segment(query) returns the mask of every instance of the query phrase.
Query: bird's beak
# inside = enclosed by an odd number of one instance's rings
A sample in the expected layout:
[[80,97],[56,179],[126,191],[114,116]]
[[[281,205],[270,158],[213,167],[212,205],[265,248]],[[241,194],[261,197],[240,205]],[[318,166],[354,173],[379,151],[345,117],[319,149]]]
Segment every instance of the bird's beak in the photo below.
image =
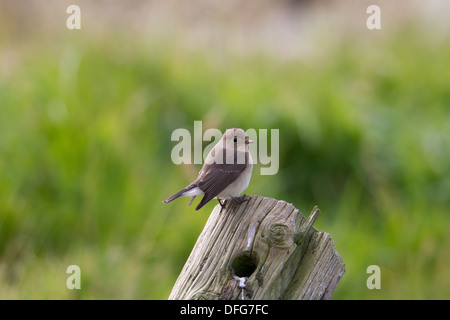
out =
[[253,140],[249,140],[248,136],[247,138],[246,136],[245,143],[246,144],[250,144],[255,142]]

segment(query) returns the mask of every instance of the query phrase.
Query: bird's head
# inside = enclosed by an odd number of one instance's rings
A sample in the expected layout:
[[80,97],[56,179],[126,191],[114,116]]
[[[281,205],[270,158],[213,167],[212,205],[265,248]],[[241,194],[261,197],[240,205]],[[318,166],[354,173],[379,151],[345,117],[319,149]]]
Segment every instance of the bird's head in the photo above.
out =
[[223,140],[225,148],[229,148],[234,149],[240,151],[248,151],[248,145],[254,141],[248,139],[250,138],[246,135],[245,131],[239,128],[237,128],[227,129],[223,136]]

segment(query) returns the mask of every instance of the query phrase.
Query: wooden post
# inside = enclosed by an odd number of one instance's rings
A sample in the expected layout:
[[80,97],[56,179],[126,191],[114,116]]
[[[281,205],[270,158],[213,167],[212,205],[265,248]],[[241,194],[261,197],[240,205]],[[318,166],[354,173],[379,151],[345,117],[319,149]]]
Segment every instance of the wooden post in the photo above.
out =
[[250,200],[240,205],[228,200],[224,209],[220,212],[221,207],[217,205],[211,214],[171,292],[169,299],[278,299],[330,299],[337,284],[345,271],[345,266],[329,234],[317,231],[312,227],[320,212],[316,206],[307,220],[291,203],[253,195]]

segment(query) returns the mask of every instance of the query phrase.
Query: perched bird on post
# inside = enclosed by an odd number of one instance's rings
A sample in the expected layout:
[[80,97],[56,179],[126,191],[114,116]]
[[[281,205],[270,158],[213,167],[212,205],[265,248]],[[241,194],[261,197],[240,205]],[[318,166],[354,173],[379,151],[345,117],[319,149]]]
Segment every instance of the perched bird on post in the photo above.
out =
[[195,209],[197,211],[212,199],[217,198],[222,209],[225,205],[219,200],[224,199],[232,199],[239,204],[247,200],[245,193],[242,197],[238,196],[248,187],[251,176],[253,165],[252,159],[249,150],[249,144],[253,142],[242,129],[234,128],[226,130],[222,138],[209,153],[201,170],[196,180],[182,190],[163,200],[163,203],[167,203],[181,196],[190,196],[191,198],[189,205],[190,206],[195,197],[203,195],[202,199]]

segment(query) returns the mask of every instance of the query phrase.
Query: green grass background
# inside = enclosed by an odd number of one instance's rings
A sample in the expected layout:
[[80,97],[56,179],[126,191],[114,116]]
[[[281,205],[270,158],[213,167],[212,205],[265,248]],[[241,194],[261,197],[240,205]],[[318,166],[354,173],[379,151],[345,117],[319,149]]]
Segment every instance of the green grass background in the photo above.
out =
[[[333,295],[335,299],[450,299],[450,169],[450,42],[447,37],[430,37],[429,31],[413,24],[368,37],[343,36],[331,44],[321,37],[311,44],[324,53],[311,59],[282,59],[263,53],[215,56],[204,50],[190,50],[176,45],[177,38],[151,41],[115,30],[112,37],[97,37],[85,31],[13,36],[3,22],[0,52],[14,51],[15,62],[9,70],[7,55],[3,54],[3,70],[0,74],[0,299],[166,299],[215,203],[208,204],[199,213],[187,207],[188,198],[162,205],[161,200],[188,184],[200,168],[195,165],[174,165],[170,160],[172,130],[183,127],[192,132],[194,120],[203,120],[203,128],[216,127],[223,131],[230,127],[280,129],[280,167],[277,175],[261,176],[257,165],[246,193],[282,199],[295,205],[306,216],[316,203],[322,211],[315,228],[330,233],[346,265],[346,272]],[[81,267],[81,290],[68,290],[66,269],[71,263]],[[366,268],[374,264],[381,267],[381,290],[368,290]]]

